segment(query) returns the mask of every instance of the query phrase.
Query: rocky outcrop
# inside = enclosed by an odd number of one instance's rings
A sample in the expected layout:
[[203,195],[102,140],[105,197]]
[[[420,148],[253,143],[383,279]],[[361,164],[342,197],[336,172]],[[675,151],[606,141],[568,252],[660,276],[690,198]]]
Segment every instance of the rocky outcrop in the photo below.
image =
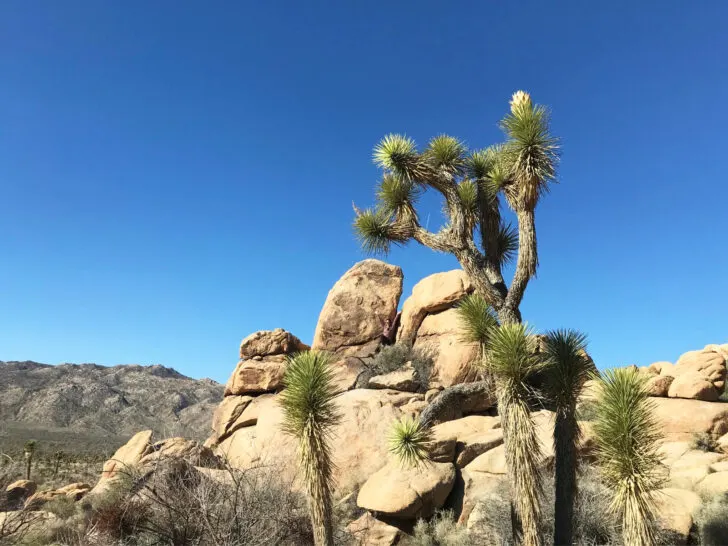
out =
[[714,385],[706,376],[699,372],[690,370],[680,373],[671,383],[668,390],[668,396],[671,398],[693,399],[711,402],[718,400],[719,394]]
[[315,332],[312,348],[327,351],[342,357],[347,356],[370,357],[379,345],[385,321],[394,318],[402,291],[403,275],[401,268],[373,259],[368,259],[356,264],[343,275],[330,291],[321,311]]
[[198,442],[178,437],[163,440],[152,444],[150,452],[145,455],[139,460],[138,465],[143,468],[151,466],[162,459],[182,459],[192,465],[209,468],[222,468],[222,462],[213,452],[210,448],[200,444]]
[[364,546],[393,546],[398,543],[404,534],[401,530],[394,526],[388,524],[373,517],[369,512],[365,512],[362,516],[352,522],[347,526],[347,530],[355,540],[357,545]]
[[391,389],[406,392],[415,392],[419,386],[416,380],[414,369],[410,366],[406,366],[398,370],[370,378],[368,382],[369,388],[378,389]]
[[720,402],[708,402],[696,400],[685,400],[674,398],[653,398],[654,415],[661,428],[662,432],[669,441],[676,441],[680,440],[691,441],[695,433],[706,433],[716,438],[728,433],[728,404]]
[[35,481],[22,479],[14,482],[6,486],[6,491],[5,506],[0,506],[0,510],[15,510],[22,506],[26,500],[34,494],[37,490],[37,485]]
[[288,356],[310,348],[292,334],[280,328],[270,331],[262,331],[256,332],[247,337],[241,342],[240,351],[240,360],[228,381],[225,387],[225,397],[234,396],[256,394],[275,391],[281,389]]
[[86,494],[90,492],[91,488],[90,484],[79,482],[66,485],[57,489],[52,490],[38,491],[27,499],[25,503],[25,509],[30,510],[39,510],[48,502],[53,500],[58,497],[65,497],[75,502],[81,500]]

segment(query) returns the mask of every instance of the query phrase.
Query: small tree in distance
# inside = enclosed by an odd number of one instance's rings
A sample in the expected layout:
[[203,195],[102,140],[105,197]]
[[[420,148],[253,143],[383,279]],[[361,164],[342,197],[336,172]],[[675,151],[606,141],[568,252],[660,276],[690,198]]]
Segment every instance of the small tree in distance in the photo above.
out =
[[24,446],[24,455],[26,462],[26,480],[31,480],[31,475],[32,463],[36,447],[37,442],[34,440],[28,440]]
[[[454,255],[475,286],[477,291],[496,312],[502,325],[521,321],[520,305],[529,281],[535,274],[538,265],[535,214],[537,204],[555,178],[558,159],[558,139],[551,135],[549,111],[543,106],[533,104],[528,93],[519,90],[511,97],[510,112],[499,122],[507,141],[482,150],[471,151],[458,139],[445,135],[434,137],[421,153],[413,140],[405,136],[392,134],[385,136],[374,149],[374,162],[384,170],[377,192],[377,205],[373,208],[362,211],[355,207],[354,228],[366,252],[387,254],[392,245],[404,245],[413,240],[433,250]],[[445,225],[435,234],[421,225],[416,207],[417,198],[427,189],[437,191],[444,200]],[[501,207],[502,195],[517,218],[517,230],[503,219]],[[516,268],[509,287],[504,280],[503,267],[515,258]]]

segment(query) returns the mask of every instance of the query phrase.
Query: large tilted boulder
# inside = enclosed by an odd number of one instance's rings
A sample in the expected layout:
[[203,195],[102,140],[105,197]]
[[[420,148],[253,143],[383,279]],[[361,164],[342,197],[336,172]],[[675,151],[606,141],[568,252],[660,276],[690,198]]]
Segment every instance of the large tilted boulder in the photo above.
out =
[[399,543],[404,534],[401,530],[394,526],[388,524],[373,517],[370,512],[366,512],[361,516],[352,522],[347,526],[347,530],[352,536],[356,542],[357,546],[393,546]]
[[706,376],[697,371],[686,371],[679,374],[671,383],[668,390],[668,396],[671,398],[693,399],[711,402],[718,400],[719,394],[714,385]]
[[73,501],[79,501],[91,491],[91,485],[81,482],[75,482],[57,489],[38,491],[27,499],[24,506],[28,510],[39,510],[47,503],[59,497],[64,497]]
[[95,494],[101,493],[107,490],[115,483],[122,479],[124,475],[130,472],[136,467],[143,457],[152,451],[152,438],[153,432],[150,430],[144,430],[137,433],[124,445],[119,448],[110,459],[103,464],[101,477],[90,493]]
[[673,534],[675,544],[686,544],[693,524],[693,519],[699,509],[701,502],[700,497],[694,492],[684,489],[666,488],[657,491],[654,497],[657,507],[656,511],[661,527]]
[[241,395],[226,396],[217,408],[213,416],[212,427],[213,433],[204,444],[208,446],[219,443],[240,428],[252,426],[256,424],[262,407],[274,398],[275,394],[263,394],[254,397],[252,396]]
[[428,314],[438,313],[454,306],[466,295],[473,292],[474,288],[468,276],[461,269],[434,274],[424,278],[413,287],[412,295],[405,300],[402,309],[400,328],[397,338],[402,341],[413,341],[422,322]]
[[37,490],[37,485],[35,481],[23,479],[13,482],[6,487],[6,506],[0,506],[0,510],[15,510],[22,506],[26,499],[32,496]]
[[242,340],[240,348],[240,360],[228,381],[225,388],[225,396],[249,395],[275,391],[281,389],[288,356],[309,349],[309,347],[292,334],[280,328],[275,330],[255,332]]
[[431,379],[432,384],[448,387],[460,383],[473,381],[477,376],[476,366],[480,348],[475,344],[462,342],[462,329],[456,309],[452,308],[441,312],[427,315],[419,326],[413,348],[433,355],[434,361]]
[[358,506],[393,518],[408,519],[426,518],[443,506],[455,482],[456,473],[454,464],[429,462],[419,466],[407,467],[391,460],[388,464],[370,476],[360,489],[357,499]]
[[726,358],[720,349],[708,349],[706,348],[698,351],[689,351],[680,356],[674,367],[673,371],[676,375],[676,378],[685,373],[694,372],[698,373],[707,378],[713,385],[718,392],[722,392],[725,386],[726,374]]
[[319,317],[314,336],[312,348],[330,352],[342,357],[347,356],[370,357],[379,345],[385,320],[394,318],[402,291],[403,275],[401,268],[378,260],[369,259],[357,263],[340,278],[329,292]]
[[648,388],[652,396],[667,396],[671,398],[680,398],[707,401],[716,401],[724,390],[727,372],[728,344],[724,345],[708,345],[701,350],[689,351],[681,355],[675,364],[664,361],[656,362],[645,368],[645,372],[649,375]]

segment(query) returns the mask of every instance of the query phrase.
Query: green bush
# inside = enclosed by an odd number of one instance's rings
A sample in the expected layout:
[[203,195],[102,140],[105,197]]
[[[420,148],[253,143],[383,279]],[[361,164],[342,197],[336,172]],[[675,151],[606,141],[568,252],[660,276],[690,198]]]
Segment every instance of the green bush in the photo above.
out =
[[451,511],[440,511],[429,521],[420,519],[415,526],[413,536],[406,539],[403,544],[407,546],[474,546],[478,544],[473,536],[470,535],[464,526],[458,526]]
[[68,519],[76,513],[76,504],[74,500],[64,495],[56,497],[49,501],[43,506],[43,510],[52,513],[60,519]]
[[707,433],[695,433],[692,438],[691,447],[693,449],[701,450],[707,452],[716,452],[719,450],[719,446],[717,442],[713,437],[713,436]]
[[699,538],[701,546],[723,546],[728,543],[728,495],[721,495],[704,503],[695,518],[696,526],[698,530]]

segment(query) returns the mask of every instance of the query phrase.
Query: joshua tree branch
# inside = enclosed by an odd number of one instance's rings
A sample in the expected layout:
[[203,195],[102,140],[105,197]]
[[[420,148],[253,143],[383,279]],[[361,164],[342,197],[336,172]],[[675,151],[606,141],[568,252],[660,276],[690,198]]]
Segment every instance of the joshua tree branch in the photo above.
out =
[[537,245],[535,223],[535,215],[533,210],[519,210],[517,213],[519,236],[519,242],[518,255],[515,273],[506,298],[505,305],[508,309],[515,310],[519,308],[521,302],[527,286],[530,280],[535,274],[538,263],[537,252]]

